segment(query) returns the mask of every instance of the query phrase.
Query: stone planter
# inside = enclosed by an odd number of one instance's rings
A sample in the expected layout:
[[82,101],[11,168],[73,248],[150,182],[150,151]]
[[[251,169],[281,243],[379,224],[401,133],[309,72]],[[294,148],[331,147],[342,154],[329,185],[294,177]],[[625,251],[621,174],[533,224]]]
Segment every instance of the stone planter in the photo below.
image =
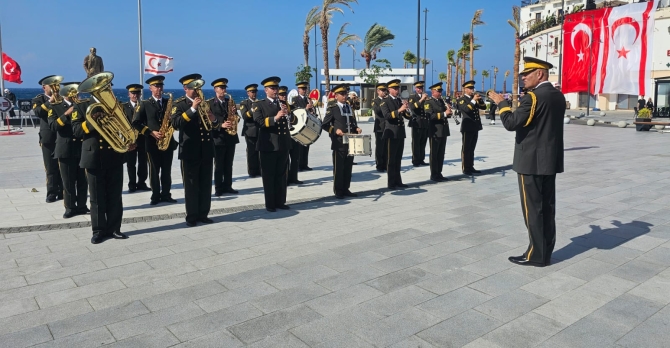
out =
[[565,124],[569,124],[571,122],[571,118],[566,116],[567,117],[564,117],[563,123]]
[[594,126],[596,123],[596,121],[592,119],[589,119],[587,122],[587,126]]
[[664,130],[666,126],[664,125],[654,125],[654,128],[659,131]]

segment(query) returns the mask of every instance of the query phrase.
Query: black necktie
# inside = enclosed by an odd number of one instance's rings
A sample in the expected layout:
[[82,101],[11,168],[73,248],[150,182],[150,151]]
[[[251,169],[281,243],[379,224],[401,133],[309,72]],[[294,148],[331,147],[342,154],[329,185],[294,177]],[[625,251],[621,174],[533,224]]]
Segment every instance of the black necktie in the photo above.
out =
[[159,99],[157,101],[159,108],[159,110],[162,110],[162,101],[163,100]]
[[343,111],[345,114],[349,114],[350,113],[350,109],[348,104],[345,104],[343,107]]

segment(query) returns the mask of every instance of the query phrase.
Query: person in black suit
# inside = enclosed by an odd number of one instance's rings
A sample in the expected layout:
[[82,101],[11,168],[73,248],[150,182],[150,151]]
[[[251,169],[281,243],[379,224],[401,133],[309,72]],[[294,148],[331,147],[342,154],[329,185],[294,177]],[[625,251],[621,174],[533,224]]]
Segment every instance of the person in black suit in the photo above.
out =
[[[214,143],[211,132],[203,123],[198,109],[204,101],[199,97],[195,88],[189,86],[190,83],[201,79],[201,74],[188,74],[178,81],[183,84],[185,96],[176,100],[171,111],[171,120],[173,128],[179,131],[179,153],[178,157],[181,161],[181,169],[183,178],[186,210],[186,224],[190,227],[196,226],[197,222],[208,224],[213,222],[208,216],[211,207],[212,175],[212,169],[214,154]],[[211,112],[207,115],[211,123],[212,129],[219,127],[217,118]]]
[[342,199],[346,196],[351,197],[356,197],[357,195],[349,190],[352,174],[353,156],[349,156],[349,148],[343,137],[346,134],[359,134],[363,131],[358,126],[352,108],[347,102],[347,97],[348,87],[344,83],[333,88],[335,95],[336,102],[329,105],[326,111],[326,115],[322,124],[322,129],[329,133],[331,140],[331,148],[333,151],[333,159],[334,191],[336,198]]
[[374,124],[373,129],[375,136],[375,158],[376,168],[378,172],[385,172],[387,169],[387,146],[385,143],[383,136],[385,125],[385,120],[380,105],[388,95],[387,85],[384,83],[378,83],[376,86],[377,97],[371,103],[374,114]]
[[494,102],[490,102],[489,107],[489,114],[491,121],[490,120],[490,125],[495,125],[495,119],[497,107],[497,104]]
[[[126,152],[127,160],[127,169],[129,182],[128,185],[129,192],[135,192],[136,190],[147,191],[151,190],[146,184],[146,180],[148,176],[148,166],[145,135],[139,133],[136,141],[137,147],[135,150]],[[135,112],[139,110],[139,100],[144,86],[140,84],[131,84],[125,87],[128,90],[129,102],[123,103],[123,111],[131,124]]]
[[457,102],[457,106],[461,113],[462,119],[461,123],[462,145],[461,157],[462,161],[462,170],[463,174],[470,175],[474,173],[482,173],[474,168],[474,153],[478,138],[478,132],[483,129],[480,117],[479,110],[485,110],[486,106],[481,96],[475,93],[475,81],[467,81],[462,86],[464,90],[464,94]]
[[497,93],[491,93],[490,98],[500,106],[500,119],[507,130],[516,132],[513,170],[517,171],[522,210],[530,241],[527,249],[523,255],[509,257],[509,261],[520,265],[545,266],[550,264],[556,237],[555,213],[556,205],[556,174],[564,172],[564,162],[563,119],[566,108],[565,96],[548,81],[549,71],[553,65],[545,61],[530,57],[524,57],[524,69],[521,73],[524,84],[529,90],[516,110],[512,111],[510,102]]
[[286,203],[287,183],[287,169],[289,152],[292,140],[289,133],[288,110],[278,99],[279,77],[269,77],[262,81],[267,98],[254,102],[251,110],[258,129],[258,136],[257,149],[260,154],[261,173],[262,175],[266,210],[274,212],[278,209],[291,209]]
[[173,152],[177,147],[177,143],[172,136],[166,150],[162,151],[158,149],[157,140],[162,139],[166,135],[161,132],[161,127],[164,117],[170,116],[170,110],[167,110],[167,116],[165,108],[167,107],[168,99],[162,97],[163,93],[163,84],[165,77],[160,75],[152,77],[145,81],[147,83],[152,94],[149,98],[142,101],[139,108],[134,114],[132,125],[138,130],[140,134],[145,135],[146,148],[150,171],[150,181],[152,193],[150,204],[155,205],[162,201],[172,203],[178,202],[171,197],[171,173],[173,157]]
[[[287,183],[289,185],[293,184],[298,185],[304,183],[298,179],[299,168],[303,145],[291,138],[291,144],[289,152],[289,159]],[[289,105],[287,100],[288,86],[280,86],[278,92],[278,98],[280,103],[284,104],[287,109],[288,118],[286,119],[292,120],[294,125],[297,120],[293,114],[293,107]]]
[[50,75],[41,79],[39,83],[42,87],[44,94],[37,95],[32,101],[32,108],[34,113],[40,119],[39,142],[41,148],[43,161],[46,175],[46,184],[47,188],[46,197],[46,202],[51,203],[63,198],[63,185],[58,165],[58,161],[54,156],[55,147],[56,145],[57,133],[50,128],[48,120],[48,114],[51,107],[51,103],[54,102],[54,93],[49,85],[42,83],[48,79],[56,75]]
[[[87,183],[85,170],[79,166],[82,150],[82,146],[83,138],[74,136],[71,121],[71,114],[74,112],[75,104],[79,102],[76,93],[73,95],[65,96],[62,103],[58,104],[54,103],[49,112],[49,124],[51,129],[57,133],[56,145],[55,147],[54,156],[58,161],[59,168],[63,185],[65,213],[63,215],[64,219],[70,218],[74,216],[88,213],[89,210],[86,205],[88,195],[87,190]],[[61,91],[76,91],[79,83],[77,82],[62,83]]]
[[[86,118],[86,110],[93,100],[89,99],[81,102],[76,105],[71,117],[72,126],[75,136],[83,139],[80,167],[86,170],[87,179],[90,196],[91,223],[93,235],[91,240],[91,244],[98,244],[110,238],[117,239],[128,239],[126,235],[120,231],[123,213],[122,193],[123,185],[123,165],[126,158],[125,154],[115,152],[107,141],[98,133],[94,127]],[[91,119],[98,120],[104,116],[100,107],[91,111]],[[133,151],[137,145],[132,144],[128,150]]]
[[442,98],[442,82],[430,86],[431,97],[424,102],[424,106],[425,114],[429,120],[428,134],[430,147],[429,163],[431,172],[430,179],[433,181],[439,182],[447,180],[442,174],[447,138],[450,134],[448,118],[452,113],[451,108],[446,104]]
[[388,82],[389,96],[384,99],[379,105],[385,120],[385,124],[383,137],[387,142],[387,164],[388,188],[392,190],[408,187],[407,185],[402,183],[400,171],[404,147],[404,142],[406,137],[404,121],[404,118],[410,119],[408,103],[400,100],[399,95],[400,79],[395,79]]
[[247,159],[247,171],[249,176],[253,178],[261,175],[260,168],[260,157],[257,149],[258,129],[253,118],[252,104],[257,101],[257,92],[258,84],[250,84],[245,87],[248,98],[240,102],[240,110],[244,123],[242,131],[242,135],[245,137],[245,141],[247,145],[246,149]]
[[[301,81],[296,84],[299,96],[293,98],[291,106],[292,109],[301,108],[308,110],[310,112],[314,113],[314,109],[313,105],[311,101],[307,95],[307,91],[309,87],[309,82],[305,81]],[[308,160],[310,145],[304,146],[299,143],[295,142],[294,145],[298,145],[298,149],[300,150],[299,167],[299,171],[310,171],[313,169],[308,166]]]
[[428,94],[424,92],[425,85],[424,81],[414,82],[415,92],[417,92],[409,97],[408,105],[412,115],[412,118],[408,125],[408,126],[412,128],[412,160],[413,166],[417,167],[422,165],[426,165],[425,160],[425,150],[428,139],[428,131],[429,121],[424,112],[424,103],[429,98]]
[[233,136],[227,132],[232,128],[232,124],[229,120],[229,108],[232,107],[235,112],[234,117],[238,117],[234,103],[230,95],[226,96],[228,78],[220,78],[212,82],[216,96],[208,100],[212,113],[216,116],[219,127],[212,129],[212,135],[215,147],[215,167],[214,172],[215,192],[215,196],[220,196],[226,193],[237,194],[239,191],[232,189],[232,175],[233,163],[236,145],[240,141],[236,132]]

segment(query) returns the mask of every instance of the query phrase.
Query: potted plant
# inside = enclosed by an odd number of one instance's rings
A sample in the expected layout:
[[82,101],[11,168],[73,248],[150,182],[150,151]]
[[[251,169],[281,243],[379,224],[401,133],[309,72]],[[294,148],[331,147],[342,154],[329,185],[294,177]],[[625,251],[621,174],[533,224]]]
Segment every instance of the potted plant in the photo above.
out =
[[[636,122],[650,122],[652,117],[650,109],[644,108],[640,110],[639,110],[637,115],[635,119]],[[644,124],[636,124],[636,130],[639,131],[648,131],[651,129],[652,125]]]

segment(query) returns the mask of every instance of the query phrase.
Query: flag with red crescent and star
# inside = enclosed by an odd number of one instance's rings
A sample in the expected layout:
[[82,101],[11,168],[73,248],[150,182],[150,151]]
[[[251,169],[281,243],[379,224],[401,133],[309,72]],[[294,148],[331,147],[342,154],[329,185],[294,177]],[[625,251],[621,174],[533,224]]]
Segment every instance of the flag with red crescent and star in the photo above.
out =
[[588,75],[590,70],[592,77],[596,75],[597,65],[600,54],[600,42],[603,35],[602,19],[605,14],[605,9],[599,9],[597,10],[580,12],[572,14],[566,15],[564,23],[563,50],[563,60],[561,90],[564,93],[579,92],[585,92],[589,90],[593,93],[595,89],[595,78],[592,78],[591,85],[591,89],[587,88],[588,84]]
[[5,81],[17,83],[18,84],[22,84],[21,75],[21,69],[18,63],[13,59],[3,52],[2,55],[2,77]]
[[162,54],[153,53],[145,51],[144,61],[145,59],[144,73],[154,75],[165,74],[173,72],[173,58]]

